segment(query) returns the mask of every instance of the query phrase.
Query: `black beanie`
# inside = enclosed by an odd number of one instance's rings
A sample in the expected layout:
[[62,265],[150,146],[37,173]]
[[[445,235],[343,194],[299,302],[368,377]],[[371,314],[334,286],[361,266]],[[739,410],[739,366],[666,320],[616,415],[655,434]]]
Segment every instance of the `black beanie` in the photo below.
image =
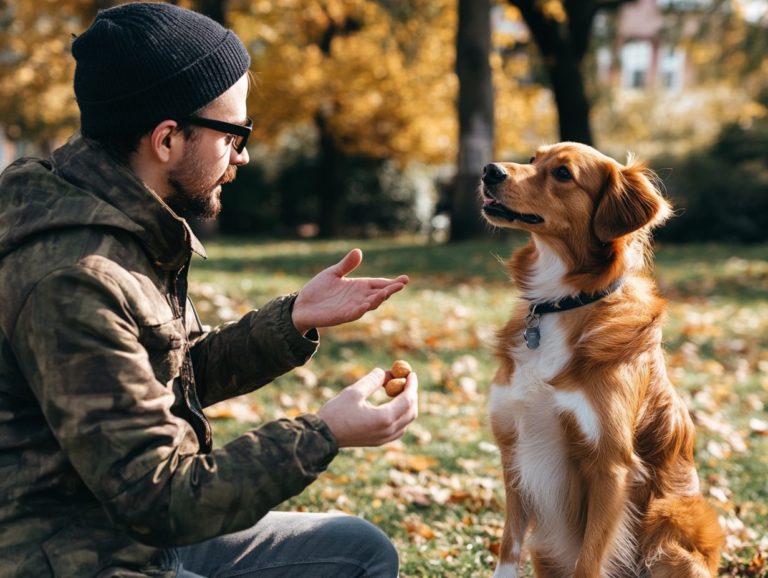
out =
[[142,133],[151,129],[163,120],[183,117],[210,103],[237,82],[250,67],[250,57],[245,47],[235,34],[208,17],[170,4],[137,2],[99,11],[92,25],[72,42],[72,53],[76,61],[74,89],[81,115],[81,131],[84,136],[96,138]]

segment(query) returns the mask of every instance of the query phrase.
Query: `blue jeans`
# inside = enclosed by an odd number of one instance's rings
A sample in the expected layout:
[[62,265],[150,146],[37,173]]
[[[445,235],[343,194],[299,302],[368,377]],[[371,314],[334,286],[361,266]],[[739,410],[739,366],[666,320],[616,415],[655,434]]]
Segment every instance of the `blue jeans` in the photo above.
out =
[[360,518],[341,514],[322,514],[279,512],[271,512],[254,526],[246,530],[222,536],[197,544],[167,550],[166,554],[176,561],[178,569],[176,578],[396,578],[400,569],[397,551],[384,533],[375,526]]

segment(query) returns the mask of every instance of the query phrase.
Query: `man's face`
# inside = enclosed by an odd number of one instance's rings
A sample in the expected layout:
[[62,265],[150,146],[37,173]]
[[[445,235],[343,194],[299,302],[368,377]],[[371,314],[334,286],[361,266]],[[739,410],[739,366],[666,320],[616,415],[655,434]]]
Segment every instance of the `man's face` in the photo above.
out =
[[[232,136],[211,129],[200,127],[193,127],[190,137],[186,139],[184,155],[168,172],[168,189],[170,193],[164,200],[180,217],[207,220],[216,219],[221,209],[221,186],[234,180],[237,166],[246,164],[249,160],[247,149],[238,154],[232,145]],[[209,105],[197,113],[197,116],[238,124],[246,124],[246,100],[248,89],[248,78],[246,74],[233,86]]]
[[178,216],[188,219],[213,220],[217,217],[221,209],[221,186],[235,179],[237,165],[228,164],[221,174],[220,162],[212,166],[206,157],[206,151],[201,151],[197,139],[193,133],[188,142],[189,151],[180,163],[169,172],[168,183],[172,194],[164,200]]

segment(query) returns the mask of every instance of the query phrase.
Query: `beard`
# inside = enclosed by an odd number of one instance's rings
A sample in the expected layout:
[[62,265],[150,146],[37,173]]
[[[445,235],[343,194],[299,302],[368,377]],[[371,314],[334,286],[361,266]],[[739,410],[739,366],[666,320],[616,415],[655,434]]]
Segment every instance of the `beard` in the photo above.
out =
[[229,165],[223,174],[217,177],[211,175],[204,170],[194,155],[188,155],[180,166],[173,169],[168,176],[168,183],[172,192],[165,200],[166,204],[179,216],[188,220],[194,219],[204,221],[209,221],[215,219],[221,211],[221,185],[231,182],[236,178],[237,166]]

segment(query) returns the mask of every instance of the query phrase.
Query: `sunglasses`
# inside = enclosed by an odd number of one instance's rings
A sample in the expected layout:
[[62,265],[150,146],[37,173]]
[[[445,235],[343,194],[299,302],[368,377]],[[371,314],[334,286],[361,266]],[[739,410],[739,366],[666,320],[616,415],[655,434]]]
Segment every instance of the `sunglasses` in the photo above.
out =
[[241,154],[245,147],[252,130],[253,122],[251,118],[247,118],[246,125],[235,124],[203,117],[189,116],[177,120],[180,122],[207,128],[229,135],[233,136],[232,145],[237,153]]

